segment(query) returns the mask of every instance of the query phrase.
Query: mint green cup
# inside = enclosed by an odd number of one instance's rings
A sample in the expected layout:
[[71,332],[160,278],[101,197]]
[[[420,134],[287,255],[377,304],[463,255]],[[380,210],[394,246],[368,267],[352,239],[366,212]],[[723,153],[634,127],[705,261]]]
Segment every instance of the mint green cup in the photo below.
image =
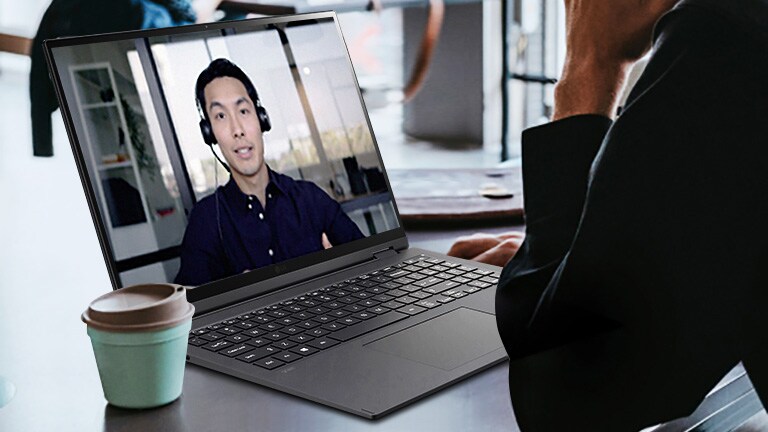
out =
[[178,285],[166,284],[128,286],[94,300],[81,318],[88,324],[87,333],[90,337],[95,356],[105,398],[113,406],[136,409],[157,407],[170,403],[179,398],[182,392],[188,337],[195,307],[187,302],[184,288]]

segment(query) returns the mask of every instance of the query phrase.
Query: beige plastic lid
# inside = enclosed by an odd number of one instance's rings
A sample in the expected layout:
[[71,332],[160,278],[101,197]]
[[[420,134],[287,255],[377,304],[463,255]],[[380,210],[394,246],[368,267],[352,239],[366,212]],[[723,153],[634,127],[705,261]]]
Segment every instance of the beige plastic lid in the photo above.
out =
[[81,318],[87,325],[99,330],[122,332],[153,331],[172,327],[192,317],[194,313],[194,306],[187,301],[185,288],[179,285],[171,284],[146,284],[127,287],[113,291],[94,300],[83,314]]

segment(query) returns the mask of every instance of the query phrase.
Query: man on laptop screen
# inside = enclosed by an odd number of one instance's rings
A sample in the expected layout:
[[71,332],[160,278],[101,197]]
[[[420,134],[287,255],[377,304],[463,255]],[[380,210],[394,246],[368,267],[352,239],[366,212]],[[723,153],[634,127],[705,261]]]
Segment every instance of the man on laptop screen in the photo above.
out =
[[263,134],[272,128],[266,109],[262,107],[255,87],[247,76],[238,66],[226,59],[215,59],[199,75],[195,89],[197,102],[201,115],[200,126],[204,141],[209,145],[218,144],[227,165],[222,162],[231,175],[229,182],[198,202],[191,212],[181,248],[181,266],[174,282],[187,285],[199,285],[365,237],[357,225],[347,216],[338,203],[312,182],[297,180],[274,171],[265,164]]

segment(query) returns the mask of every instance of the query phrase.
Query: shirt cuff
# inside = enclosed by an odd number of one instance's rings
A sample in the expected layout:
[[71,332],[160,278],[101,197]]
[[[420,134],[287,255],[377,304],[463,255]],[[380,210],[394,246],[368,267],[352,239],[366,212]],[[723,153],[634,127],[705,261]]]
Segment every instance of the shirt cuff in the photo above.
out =
[[583,207],[587,189],[591,165],[612,123],[609,118],[596,115],[578,115],[526,130],[522,137],[524,196],[527,229],[529,233],[545,233],[545,237],[570,235],[569,242],[575,232]]

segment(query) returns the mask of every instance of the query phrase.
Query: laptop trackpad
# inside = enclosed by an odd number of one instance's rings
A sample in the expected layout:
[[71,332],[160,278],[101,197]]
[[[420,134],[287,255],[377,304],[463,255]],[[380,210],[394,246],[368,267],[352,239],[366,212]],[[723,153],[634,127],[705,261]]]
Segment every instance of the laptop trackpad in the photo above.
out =
[[460,308],[365,345],[369,348],[440,368],[449,371],[502,347],[502,343],[498,334],[494,315],[466,308]]

